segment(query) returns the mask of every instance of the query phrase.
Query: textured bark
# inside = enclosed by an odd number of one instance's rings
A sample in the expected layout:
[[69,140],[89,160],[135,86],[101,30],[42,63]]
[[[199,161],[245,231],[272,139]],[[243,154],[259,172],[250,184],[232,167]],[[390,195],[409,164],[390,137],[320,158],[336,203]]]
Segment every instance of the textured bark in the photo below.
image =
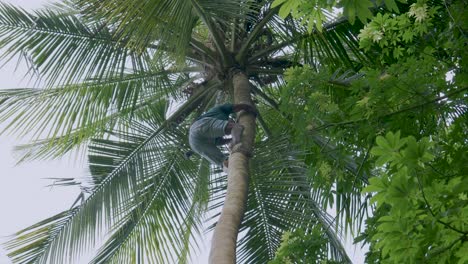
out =
[[[250,158],[248,153],[252,153],[255,136],[255,118],[253,114],[244,112],[238,113],[238,122],[244,126],[244,129],[241,141],[243,151],[231,153],[229,160],[229,167],[227,193],[223,208],[212,238],[209,263],[214,264],[231,264],[236,263],[236,245],[239,228],[245,211],[249,181],[249,162]],[[245,74],[240,72],[236,72],[232,79],[234,90],[234,103],[244,103],[253,105],[250,94],[250,86],[247,78]]]

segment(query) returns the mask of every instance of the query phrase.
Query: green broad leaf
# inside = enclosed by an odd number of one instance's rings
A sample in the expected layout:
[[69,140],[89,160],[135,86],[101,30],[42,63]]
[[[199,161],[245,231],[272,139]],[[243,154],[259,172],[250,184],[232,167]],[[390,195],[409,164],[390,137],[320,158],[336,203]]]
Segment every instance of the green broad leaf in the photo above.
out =
[[301,1],[295,0],[288,0],[283,3],[278,13],[279,16],[284,19],[285,18],[292,12],[293,12],[299,8],[300,2]]
[[[310,34],[312,32],[314,28],[315,22],[313,17],[310,17],[307,24],[307,30]],[[322,30],[323,26],[321,24],[317,23],[316,26],[317,24],[317,29],[320,33]]]
[[430,152],[430,148],[431,148],[433,144],[426,136],[419,141],[419,152],[422,153],[421,158],[420,158],[422,162],[428,162],[434,159],[434,155]]
[[376,142],[378,146],[379,147],[374,147],[375,150],[371,151],[372,154],[379,155],[386,155],[391,154],[392,150],[392,148],[386,138],[382,137],[383,136],[379,136],[376,138]]
[[370,203],[373,204],[377,203],[376,204],[377,209],[378,208],[384,204],[386,203],[386,194],[382,193],[379,193],[375,195],[370,199]]
[[271,4],[271,8],[274,8],[278,6],[283,4],[284,3],[288,1],[291,1],[289,0],[276,0]]
[[405,30],[402,36],[402,40],[407,43],[411,42],[412,41],[414,36],[414,32],[411,30]]
[[377,166],[382,166],[389,162],[393,160],[393,159],[392,155],[384,155],[380,156],[375,162]]
[[[453,191],[456,193],[461,193],[459,194],[466,193],[462,196],[465,197],[467,196],[466,192],[468,192],[468,177],[464,176],[466,177],[461,177],[453,178],[450,182],[451,186],[453,183]],[[460,180],[460,183],[457,182]],[[466,200],[465,198],[464,200]]]
[[366,23],[369,18],[370,20],[373,16],[372,12],[369,10],[375,5],[370,1],[354,0],[356,4],[355,4],[357,7],[357,17],[362,21],[360,22]]
[[381,179],[377,177],[373,177],[369,179],[369,185],[365,187],[362,191],[362,193],[379,192],[386,189],[387,187]]
[[383,27],[388,18],[389,18],[387,14],[383,15],[380,13],[379,13],[374,17],[373,21],[374,22],[378,29],[379,28]]
[[384,1],[386,6],[389,10],[394,11],[397,13],[399,13],[399,10],[397,5],[395,1],[393,0],[386,0]]
[[468,253],[467,255],[468,249],[468,242],[465,241],[460,248],[456,251],[455,256],[459,257],[459,259],[457,263],[460,264],[468,263]]
[[396,60],[397,59],[403,56],[404,52],[404,48],[403,48],[399,46],[400,47],[396,47],[393,51],[393,56]]
[[313,28],[312,26],[315,25],[318,31],[321,32],[322,32],[323,28],[323,22],[325,18],[323,12],[320,10],[318,10],[314,12],[315,14],[315,16],[311,17],[309,20],[308,30],[310,34],[312,32]]
[[395,221],[392,216],[386,215],[387,216],[383,216],[379,218],[378,222],[393,222]]
[[419,163],[419,161],[424,162],[425,162],[429,161],[433,159],[433,155],[429,152],[427,151],[430,144],[427,138],[423,138],[418,143],[415,138],[411,136],[407,138],[407,146],[405,150],[403,152],[403,156],[408,163],[408,164],[415,165]]
[[347,16],[350,23],[353,24],[354,24],[356,15],[356,9],[354,5],[354,1],[344,1],[343,4],[343,9],[344,9],[343,13]]
[[385,257],[389,255],[389,252],[391,248],[389,246],[386,246],[382,247],[382,256]]
[[407,143],[405,139],[400,139],[400,131],[397,131],[395,134],[391,132],[387,133],[386,138],[391,146],[394,150],[398,150]]
[[378,146],[371,149],[371,154],[372,154],[378,157],[377,162],[376,160],[376,165],[381,166],[389,162],[400,158],[400,154],[398,152],[400,148],[406,144],[406,139],[400,139],[400,132],[395,133],[389,132],[385,137],[379,136],[375,139]]
[[378,227],[379,230],[386,233],[394,232],[398,232],[399,231],[399,227],[396,225],[395,221],[384,221],[380,223]]

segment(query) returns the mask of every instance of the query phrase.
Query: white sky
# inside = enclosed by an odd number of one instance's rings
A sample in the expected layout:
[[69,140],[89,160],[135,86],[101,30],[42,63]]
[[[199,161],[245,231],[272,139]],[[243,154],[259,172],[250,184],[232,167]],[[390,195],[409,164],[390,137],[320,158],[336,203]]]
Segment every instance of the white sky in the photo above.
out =
[[[44,187],[52,182],[43,178],[56,177],[78,177],[85,173],[84,161],[75,162],[73,156],[54,161],[39,161],[26,163],[19,166],[15,166],[17,159],[13,152],[13,146],[26,143],[28,140],[22,140],[10,135],[1,135],[0,141],[0,243],[5,242],[13,233],[64,210],[70,207],[79,193],[79,189],[75,187],[51,187]],[[31,81],[29,77],[24,78],[26,71],[25,65],[16,66],[17,61],[12,61],[0,69],[1,89],[8,88],[15,88],[34,87],[35,80]],[[28,9],[38,8],[50,2],[42,0],[1,0]],[[1,245],[0,247],[0,264],[11,263]],[[0,124],[0,131],[4,128],[5,124]]]
[[[55,177],[59,178],[66,177],[79,177],[86,173],[85,161],[80,157],[73,155],[54,161],[41,161],[31,162],[15,166],[17,160],[13,152],[13,147],[17,145],[27,143],[26,140],[3,134],[0,138],[0,214],[0,243],[6,241],[13,233],[64,210],[70,207],[79,193],[79,189],[75,187],[44,187],[52,182],[43,178]],[[17,67],[15,60],[0,68],[1,89],[8,88],[16,88],[33,87],[34,81],[24,78],[25,72],[24,64]],[[34,9],[42,7],[52,1],[38,0],[0,0],[4,2],[8,2],[26,9]],[[347,251],[351,258],[357,263],[363,263],[362,251],[349,245],[348,241]],[[193,260],[193,264],[207,263],[209,244],[202,250],[201,255]],[[0,245],[0,264],[6,264],[11,263],[2,247]],[[205,239],[207,245],[211,239],[211,234]],[[5,126],[0,124],[0,131]]]

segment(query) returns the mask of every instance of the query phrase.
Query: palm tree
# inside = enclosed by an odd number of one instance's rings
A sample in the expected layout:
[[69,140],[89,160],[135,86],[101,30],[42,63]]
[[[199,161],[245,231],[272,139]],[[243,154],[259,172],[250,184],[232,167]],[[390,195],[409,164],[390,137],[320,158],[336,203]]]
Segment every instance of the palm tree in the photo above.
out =
[[[0,92],[0,121],[8,123],[7,130],[23,135],[33,130],[37,140],[24,148],[23,160],[58,157],[70,151],[85,146],[88,152],[90,177],[80,182],[76,179],[61,179],[62,185],[79,184],[83,192],[72,208],[18,232],[16,238],[6,244],[13,261],[21,263],[68,263],[99,240],[104,240],[92,263],[128,263],[140,262],[158,263],[187,262],[191,249],[196,248],[206,215],[214,214],[210,228],[215,228],[209,260],[214,263],[265,263],[273,257],[283,232],[300,227],[307,230],[316,225],[323,225],[329,239],[328,248],[331,258],[339,261],[350,262],[339,239],[340,229],[317,202],[300,150],[289,141],[287,124],[288,114],[279,110],[278,91],[284,82],[282,76],[286,68],[306,64],[316,67],[327,65],[334,69],[357,69],[369,59],[359,51],[356,36],[360,25],[351,25],[344,19],[331,20],[325,24],[323,31],[310,32],[291,18],[281,19],[269,1],[198,0],[142,1],[83,0],[63,3],[35,12],[28,12],[7,4],[0,4],[0,47],[6,51],[1,57],[6,61],[18,55],[29,63],[31,71],[45,77],[47,85],[44,89],[24,89],[4,90]],[[255,104],[261,114],[257,118],[247,113],[240,113],[239,121],[245,128],[241,144],[230,156],[230,171],[227,177],[201,159],[185,160],[183,154],[187,148],[187,130],[190,120],[214,104],[225,100]],[[325,140],[316,134],[317,143]],[[347,165],[355,169],[354,160]]]

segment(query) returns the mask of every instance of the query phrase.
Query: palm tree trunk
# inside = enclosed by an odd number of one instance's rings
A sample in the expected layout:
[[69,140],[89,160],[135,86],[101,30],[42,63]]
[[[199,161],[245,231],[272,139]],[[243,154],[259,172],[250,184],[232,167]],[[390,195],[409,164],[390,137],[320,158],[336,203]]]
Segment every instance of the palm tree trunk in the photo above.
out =
[[[234,147],[229,159],[229,167],[227,193],[223,208],[212,238],[209,263],[214,264],[232,264],[236,263],[236,245],[238,232],[245,210],[249,181],[249,166],[250,154],[253,148],[255,136],[255,116],[250,113],[242,112],[238,114],[238,122],[244,126],[244,129],[241,141],[241,145]],[[249,82],[245,74],[241,72],[236,72],[232,79],[234,91],[234,103],[244,103],[253,105],[250,94],[250,87]],[[240,147],[241,151],[235,151]]]

